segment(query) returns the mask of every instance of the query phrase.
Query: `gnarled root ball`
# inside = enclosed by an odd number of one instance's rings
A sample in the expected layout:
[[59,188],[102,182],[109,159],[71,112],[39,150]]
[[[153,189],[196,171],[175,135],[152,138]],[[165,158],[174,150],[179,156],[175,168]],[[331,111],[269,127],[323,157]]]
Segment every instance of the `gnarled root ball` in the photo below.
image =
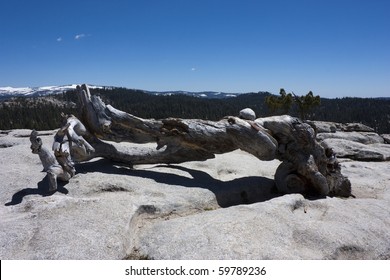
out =
[[[275,173],[275,184],[278,192],[285,194],[298,193],[314,195],[349,197],[351,196],[351,184],[348,178],[344,177],[340,172],[334,172],[324,176],[320,173],[316,171],[317,182],[313,182],[309,180],[310,176],[303,176],[291,162],[282,162],[277,169]],[[318,181],[322,182],[319,185]]]

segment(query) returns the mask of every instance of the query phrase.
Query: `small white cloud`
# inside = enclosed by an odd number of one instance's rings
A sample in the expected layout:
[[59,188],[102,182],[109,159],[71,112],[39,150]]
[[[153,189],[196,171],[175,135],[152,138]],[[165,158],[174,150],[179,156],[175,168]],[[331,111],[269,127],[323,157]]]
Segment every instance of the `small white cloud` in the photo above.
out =
[[87,35],[83,34],[77,34],[74,39],[77,40],[78,40],[85,37]]
[[198,70],[194,67],[190,69],[192,70],[190,71],[194,71]]
[[58,37],[56,40],[57,42],[61,42],[63,40],[62,37]]

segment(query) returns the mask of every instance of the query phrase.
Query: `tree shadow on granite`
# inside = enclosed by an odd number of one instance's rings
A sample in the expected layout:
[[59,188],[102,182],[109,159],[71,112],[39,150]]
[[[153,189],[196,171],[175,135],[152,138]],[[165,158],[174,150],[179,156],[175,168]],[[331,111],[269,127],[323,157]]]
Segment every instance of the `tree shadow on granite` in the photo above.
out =
[[132,165],[128,165],[124,163],[122,163],[114,162],[108,159],[102,158],[96,160],[95,159],[87,162],[84,162],[76,164],[75,168],[76,170],[76,174],[80,174],[95,173],[95,172],[107,174],[124,174],[129,175],[129,173],[132,169]]
[[53,192],[54,191],[49,191],[49,180],[47,176],[46,176],[37,184],[37,188],[26,188],[19,191],[15,193],[12,197],[11,201],[6,203],[5,206],[10,206],[19,204],[23,201],[24,197],[31,195],[40,195],[44,197],[53,195],[55,192],[59,192],[65,194],[69,192],[64,186],[69,182],[58,181],[57,190]]
[[[123,166],[103,159],[91,162],[81,163],[76,166],[77,173],[82,173],[99,172],[109,174],[120,174],[129,176],[129,181],[134,176],[151,179],[160,184],[175,185],[192,188],[202,188],[207,189],[215,194],[218,204],[222,207],[228,207],[236,205],[253,203],[266,201],[281,195],[276,189],[274,180],[265,177],[257,176],[250,176],[238,178],[228,181],[217,180],[206,172],[177,165],[158,165],[148,169],[132,169],[127,166]],[[184,173],[183,175],[175,174],[175,170]],[[165,168],[166,172],[160,170]],[[152,170],[158,168],[159,170]]]
[[176,165],[160,165],[156,167],[162,168],[173,169],[183,171],[189,174],[192,178],[175,174],[144,170],[135,170],[130,172],[137,176],[150,178],[160,183],[167,184],[173,184],[188,187],[195,187],[208,189],[215,194],[218,204],[222,207],[228,207],[243,204],[249,204],[266,201],[281,195],[277,191],[274,180],[265,177],[257,176],[249,176],[237,178],[227,181],[216,179],[206,172]]

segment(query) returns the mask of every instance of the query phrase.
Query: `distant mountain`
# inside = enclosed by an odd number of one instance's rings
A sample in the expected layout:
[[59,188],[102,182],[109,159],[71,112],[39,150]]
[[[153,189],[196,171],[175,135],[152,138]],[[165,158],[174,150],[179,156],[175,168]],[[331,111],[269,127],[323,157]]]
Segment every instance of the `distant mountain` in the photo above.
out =
[[[55,94],[60,94],[67,91],[71,90],[75,90],[77,86],[75,83],[70,85],[56,86],[28,87],[22,87],[18,88],[14,87],[0,87],[0,99],[6,99],[12,97],[28,97],[43,96]],[[222,99],[232,97],[236,97],[244,93],[228,93],[224,92],[204,91],[200,92],[180,91],[155,91],[139,90],[139,91],[153,95],[161,96],[183,95],[203,98]],[[127,88],[122,87],[104,86],[89,85],[89,88],[94,89],[104,89]],[[390,100],[390,97],[377,97],[376,99],[386,100]]]
[[179,91],[165,91],[161,92],[153,91],[145,91],[143,92],[148,93],[154,95],[166,96],[177,95],[184,95],[196,97],[205,98],[213,98],[220,99],[232,97],[236,97],[241,94],[239,93],[231,93],[219,92],[207,91],[199,92]]
[[[73,90],[76,89],[77,84],[71,84],[73,85],[58,86],[54,86],[32,87],[24,87],[20,88],[10,87],[0,87],[0,98],[15,97],[27,97],[42,96],[54,94],[59,94],[69,90]],[[101,88],[103,87],[97,86],[91,86],[91,88]]]
[[[243,94],[233,94],[213,92],[193,92],[181,91],[155,92],[132,89],[128,89],[121,87],[91,87],[91,94],[100,96],[104,102],[118,109],[132,114],[142,118],[164,119],[169,117],[191,119],[219,120],[225,116],[236,116],[241,109],[249,107],[255,111],[257,117],[265,117],[281,113],[270,111],[265,102],[266,97],[272,95],[268,92],[263,92]],[[1,88],[4,97],[0,97],[0,130],[23,128],[43,130],[56,129],[61,122],[61,112],[77,115],[77,95],[73,92],[76,85],[59,86],[32,88]],[[350,97],[334,99],[321,98],[321,105],[315,108],[310,114],[308,119],[342,123],[351,123],[358,122],[374,128],[377,133],[390,133],[390,98],[355,98]],[[297,106],[293,106],[288,113],[293,116],[299,116]],[[11,98],[6,96],[25,96],[25,98]],[[37,98],[28,98],[37,95],[44,95]],[[45,95],[63,92],[64,94]]]
[[[71,84],[73,85],[55,86],[31,87],[23,87],[19,88],[11,87],[0,87],[0,97],[1,99],[13,97],[27,97],[42,96],[54,94],[59,94],[67,91],[76,89],[77,84]],[[197,97],[204,98],[212,98],[221,99],[231,97],[235,97],[239,95],[239,93],[211,92],[213,91],[196,92],[182,91],[147,91],[141,90],[144,92],[153,95],[163,96],[180,95],[184,95]],[[89,87],[94,89],[105,88],[109,88],[113,89],[114,87],[99,86],[89,85]]]

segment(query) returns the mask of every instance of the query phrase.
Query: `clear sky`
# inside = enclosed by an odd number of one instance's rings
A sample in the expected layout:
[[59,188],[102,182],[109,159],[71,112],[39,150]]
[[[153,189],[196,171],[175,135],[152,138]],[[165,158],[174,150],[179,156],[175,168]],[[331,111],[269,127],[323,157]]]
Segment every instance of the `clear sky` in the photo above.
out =
[[168,90],[244,92],[270,91],[276,95],[281,87],[299,94],[305,94],[311,90],[323,97],[337,97],[350,96],[367,97],[390,96],[390,0],[204,0],[60,0],[0,0],[0,86],[40,86],[82,83],[163,91]]

